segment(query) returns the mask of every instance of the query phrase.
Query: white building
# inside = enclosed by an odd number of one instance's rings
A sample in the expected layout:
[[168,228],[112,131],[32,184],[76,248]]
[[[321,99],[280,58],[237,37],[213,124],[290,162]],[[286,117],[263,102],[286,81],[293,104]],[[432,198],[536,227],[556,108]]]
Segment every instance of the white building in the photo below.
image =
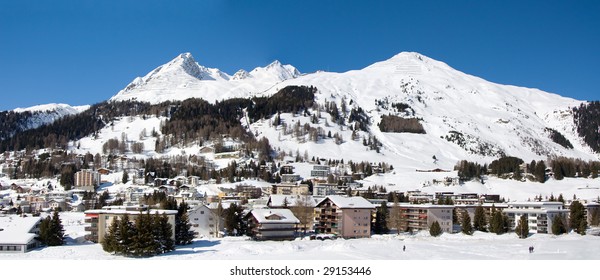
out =
[[561,202],[515,202],[511,203],[508,203],[508,208],[502,211],[508,216],[509,222],[509,230],[515,230],[519,220],[524,214],[527,217],[529,233],[551,233],[552,222],[555,216],[561,215],[567,225],[566,220],[568,218],[569,212]]
[[35,239],[39,233],[39,225],[41,221],[41,217],[22,217],[14,215],[4,216],[0,217],[0,253],[24,253],[36,248],[41,244]]

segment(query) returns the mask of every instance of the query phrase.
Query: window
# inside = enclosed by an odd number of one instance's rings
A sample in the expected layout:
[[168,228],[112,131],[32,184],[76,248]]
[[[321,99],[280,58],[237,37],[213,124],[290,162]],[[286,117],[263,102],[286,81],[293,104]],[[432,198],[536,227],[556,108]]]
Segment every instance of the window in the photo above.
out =
[[194,218],[195,221],[199,220],[197,219],[199,218]]
[[204,215],[204,211],[201,211],[200,214],[203,215]]

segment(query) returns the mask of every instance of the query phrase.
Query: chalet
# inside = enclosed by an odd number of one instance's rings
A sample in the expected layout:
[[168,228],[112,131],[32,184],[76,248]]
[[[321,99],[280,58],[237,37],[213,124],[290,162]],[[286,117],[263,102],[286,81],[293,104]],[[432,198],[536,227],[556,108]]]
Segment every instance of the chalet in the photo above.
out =
[[360,238],[369,237],[371,233],[370,228],[371,219],[375,206],[365,199],[361,197],[347,197],[332,195],[324,198],[318,202],[315,208],[315,230],[319,233],[336,234],[341,237],[346,238]]
[[40,246],[40,243],[35,239],[39,233],[39,225],[41,221],[41,217],[30,217],[8,216],[0,216],[0,253],[25,253]]
[[300,222],[289,209],[254,209],[245,216],[248,227],[248,234],[257,240],[293,240],[296,234],[297,226]]

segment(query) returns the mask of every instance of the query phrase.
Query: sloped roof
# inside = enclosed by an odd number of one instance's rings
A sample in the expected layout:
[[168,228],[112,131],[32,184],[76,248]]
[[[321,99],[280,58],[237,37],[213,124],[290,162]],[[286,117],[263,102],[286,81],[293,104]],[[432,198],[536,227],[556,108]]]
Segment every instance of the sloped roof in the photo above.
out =
[[301,223],[289,209],[254,209],[248,214],[253,216],[259,223],[264,224],[274,223],[279,224],[296,224]]
[[34,227],[41,219],[40,217],[22,217],[15,215],[0,217],[0,244],[28,244],[34,237],[35,239],[36,234],[30,232]]
[[328,199],[332,201],[337,207],[342,208],[347,208],[368,209],[375,209],[375,205],[370,202],[364,198],[359,196],[352,197],[348,197],[337,195],[331,195],[324,198],[317,203],[317,207],[318,206]]

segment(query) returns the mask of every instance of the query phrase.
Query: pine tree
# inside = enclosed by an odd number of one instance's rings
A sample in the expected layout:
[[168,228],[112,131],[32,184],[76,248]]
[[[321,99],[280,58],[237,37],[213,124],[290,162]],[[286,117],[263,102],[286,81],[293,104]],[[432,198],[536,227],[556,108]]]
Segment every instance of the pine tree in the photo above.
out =
[[175,244],[182,245],[191,244],[196,234],[195,232],[191,230],[191,224],[189,221],[189,217],[187,213],[187,205],[184,201],[179,205],[178,212],[176,217],[175,234]]
[[132,249],[132,255],[135,256],[146,257],[155,255],[159,248],[159,244],[156,242],[154,234],[154,225],[153,227],[154,220],[147,211],[145,214],[140,213],[137,217],[135,222],[135,226],[136,234],[132,237],[132,241],[131,245]]
[[557,199],[557,201],[563,203],[564,205],[565,201],[563,197],[562,193],[560,194],[559,195]]
[[[168,220],[168,217],[164,213],[161,215],[155,214],[154,218],[155,220],[155,226],[156,236],[159,244],[158,248],[157,253],[158,254],[169,252],[175,250],[175,243],[172,237],[173,228],[172,227]],[[186,217],[187,220],[187,213],[183,213]]]
[[488,230],[486,228],[487,224],[485,214],[485,209],[484,211],[483,206],[480,205],[475,208],[475,212],[474,216],[473,223],[474,230],[485,232]]
[[463,213],[462,211],[461,224],[462,230],[461,228],[462,233],[469,235],[472,235],[473,231],[473,228],[471,224],[471,220],[469,214],[466,212],[468,211],[464,211]]
[[236,203],[231,203],[229,208],[225,210],[225,218],[224,216],[225,229],[228,235],[235,235],[235,233],[239,230],[241,222],[241,217],[242,211],[241,207],[238,207]]
[[529,234],[529,229],[528,225],[527,216],[526,214],[521,215],[521,216],[515,229],[515,233],[521,238],[527,238]]
[[124,184],[128,182],[129,181],[129,177],[127,171],[123,171],[122,179],[122,183]]
[[374,233],[377,234],[384,234],[389,232],[389,230],[387,224],[387,217],[389,214],[389,212],[386,201],[382,202],[380,207],[376,212],[375,221],[372,227]]
[[55,210],[51,219],[48,226],[48,233],[46,243],[49,246],[59,246],[64,244],[64,230],[57,210]]
[[436,237],[442,234],[442,231],[440,226],[438,222],[439,221],[434,221],[430,227],[429,231],[430,235]]
[[560,215],[555,215],[552,220],[552,226],[551,228],[552,234],[557,235],[559,235],[563,234],[567,232],[565,225],[563,221],[563,217],[559,214]]
[[569,225],[570,228],[575,230],[578,234],[584,235],[587,227],[587,222],[585,218],[584,207],[580,202],[576,200],[572,202],[570,206]]
[[506,232],[506,223],[507,219],[505,215],[503,215],[501,211],[496,210],[494,206],[493,205],[492,212],[489,227],[490,228],[490,232],[498,234],[502,234]]
[[111,253],[119,251],[119,247],[120,245],[117,241],[117,235],[119,235],[119,221],[117,218],[113,218],[110,226],[108,230],[103,239],[102,244],[103,250]]
[[122,255],[129,256],[133,254],[133,237],[137,234],[136,229],[133,224],[130,220],[128,214],[124,214],[119,221],[118,232],[115,236],[116,242],[120,245],[116,248],[115,252]]
[[47,242],[49,234],[51,220],[50,216],[47,216],[47,217],[41,220],[39,227],[39,233],[37,238],[42,244],[47,245]]

